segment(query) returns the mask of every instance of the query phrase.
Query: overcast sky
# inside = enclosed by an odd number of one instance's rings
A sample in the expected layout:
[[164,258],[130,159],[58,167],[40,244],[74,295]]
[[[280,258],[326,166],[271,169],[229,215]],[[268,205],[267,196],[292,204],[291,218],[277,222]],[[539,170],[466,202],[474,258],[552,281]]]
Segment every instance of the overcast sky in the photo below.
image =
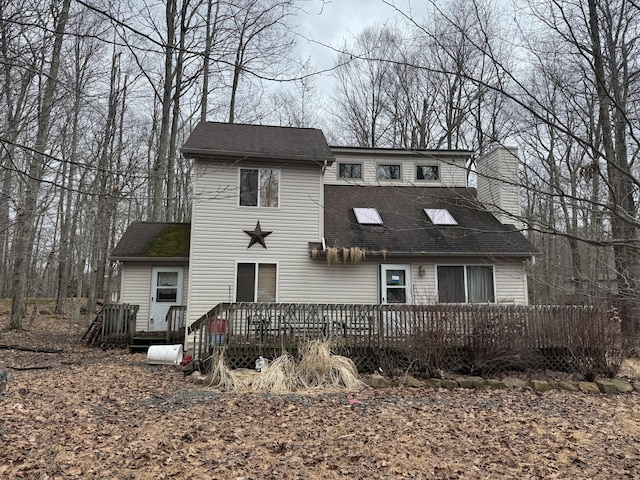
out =
[[[303,10],[298,16],[296,20],[300,34],[311,41],[305,41],[303,37],[298,39],[297,54],[304,60],[309,59],[312,67],[317,70],[327,69],[333,67],[338,53],[323,45],[329,45],[336,48],[342,47],[345,42],[352,43],[353,38],[366,27],[397,19],[398,15],[393,8],[379,0],[299,0],[298,4]],[[410,4],[410,0],[395,0],[395,4],[405,9]],[[318,87],[322,89],[327,84],[318,78]]]
[[[300,36],[297,40],[296,55],[303,61],[309,61],[311,68],[315,71],[321,71],[331,69],[335,64],[338,54],[331,47],[338,49],[344,46],[345,42],[351,44],[356,36],[368,26],[381,24],[400,19],[399,15],[391,6],[387,5],[381,0],[298,0],[297,4],[302,9],[295,21]],[[330,95],[333,89],[334,80],[331,72],[315,77],[315,85],[320,96]],[[389,0],[405,11],[416,3],[424,5],[424,0]]]

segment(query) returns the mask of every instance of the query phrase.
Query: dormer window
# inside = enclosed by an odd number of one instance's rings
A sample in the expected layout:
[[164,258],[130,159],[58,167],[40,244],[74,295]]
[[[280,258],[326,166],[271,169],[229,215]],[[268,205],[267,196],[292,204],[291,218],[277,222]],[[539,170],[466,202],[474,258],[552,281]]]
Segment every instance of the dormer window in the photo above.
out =
[[280,171],[275,169],[253,169],[241,168],[240,171],[239,206],[245,206],[268,207],[279,207],[279,193]]
[[416,180],[423,181],[439,181],[439,165],[416,165]]
[[434,225],[457,225],[458,223],[447,209],[441,209],[425,208],[424,211],[430,220]]
[[354,213],[359,224],[364,225],[382,225],[383,222],[379,213],[376,208],[353,208]]
[[362,165],[359,163],[339,163],[338,168],[338,172],[339,178],[352,179],[362,179]]
[[377,164],[377,180],[397,180],[401,178],[401,169],[399,164]]

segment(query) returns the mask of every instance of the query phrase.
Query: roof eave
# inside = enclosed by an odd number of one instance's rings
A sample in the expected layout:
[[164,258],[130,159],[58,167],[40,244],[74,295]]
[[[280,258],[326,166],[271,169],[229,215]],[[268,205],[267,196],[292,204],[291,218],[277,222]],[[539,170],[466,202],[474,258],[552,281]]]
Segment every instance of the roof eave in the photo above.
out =
[[128,262],[163,263],[189,263],[189,257],[160,257],[138,256],[112,256],[108,258],[112,261]]
[[[505,258],[509,257],[514,258],[529,258],[533,256],[541,255],[541,252],[425,252],[377,250],[373,251],[365,249],[366,255],[370,257],[405,257],[409,256],[418,257],[476,257],[480,256],[485,257],[498,257]],[[326,257],[326,250],[316,252],[316,256]]]
[[321,166],[325,164],[332,165],[335,161],[334,156],[320,155],[312,157],[306,155],[276,154],[253,152],[229,151],[214,151],[206,149],[181,148],[181,153],[187,158],[216,160],[218,157],[222,159],[235,158],[242,158],[259,160],[259,159],[299,161],[317,164]]
[[470,150],[456,150],[434,149],[426,149],[422,150],[418,149],[387,148],[371,147],[336,146],[336,145],[329,145],[333,153],[346,153],[366,155],[376,154],[379,155],[399,155],[414,156],[419,155],[441,156],[467,158],[473,156],[474,152]]

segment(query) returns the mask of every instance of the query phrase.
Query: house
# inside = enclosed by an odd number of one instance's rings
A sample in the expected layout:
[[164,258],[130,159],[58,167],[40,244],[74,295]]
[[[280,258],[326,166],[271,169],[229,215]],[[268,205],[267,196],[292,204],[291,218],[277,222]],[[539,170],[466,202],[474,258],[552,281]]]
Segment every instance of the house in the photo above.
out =
[[321,130],[315,129],[199,122],[182,148],[182,154],[194,162],[193,204],[191,224],[132,223],[110,256],[121,264],[121,302],[139,305],[136,330],[166,329],[162,315],[172,306],[186,307],[186,324],[192,324],[220,302],[274,302],[298,304],[350,304],[451,303],[528,304],[525,262],[538,252],[520,231],[516,149],[497,147],[475,161],[478,174],[478,191],[467,184],[467,166],[474,153],[470,151],[329,147]]

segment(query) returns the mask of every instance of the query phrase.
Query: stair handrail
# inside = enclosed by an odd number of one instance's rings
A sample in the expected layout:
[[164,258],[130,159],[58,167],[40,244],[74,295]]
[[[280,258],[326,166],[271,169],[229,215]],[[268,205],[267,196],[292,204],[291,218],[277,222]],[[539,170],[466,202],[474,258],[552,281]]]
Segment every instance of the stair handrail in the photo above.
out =
[[199,330],[208,322],[212,319],[219,317],[222,312],[229,309],[232,303],[228,302],[224,302],[218,304],[196,320],[196,321],[186,327],[187,329],[187,336]]

